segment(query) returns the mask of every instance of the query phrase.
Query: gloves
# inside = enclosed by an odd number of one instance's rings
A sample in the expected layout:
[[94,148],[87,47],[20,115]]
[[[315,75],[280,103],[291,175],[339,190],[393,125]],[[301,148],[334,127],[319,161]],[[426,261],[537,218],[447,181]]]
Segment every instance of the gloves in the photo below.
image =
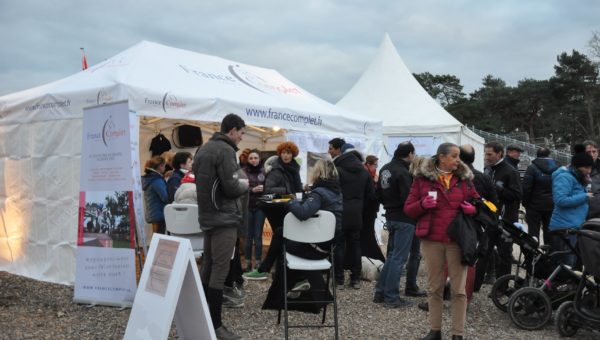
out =
[[464,214],[468,216],[471,216],[476,214],[476,207],[470,203],[466,201],[463,201],[460,205],[461,208]]
[[433,196],[427,196],[421,200],[421,206],[425,209],[432,209],[436,207],[437,207],[437,200],[432,197]]

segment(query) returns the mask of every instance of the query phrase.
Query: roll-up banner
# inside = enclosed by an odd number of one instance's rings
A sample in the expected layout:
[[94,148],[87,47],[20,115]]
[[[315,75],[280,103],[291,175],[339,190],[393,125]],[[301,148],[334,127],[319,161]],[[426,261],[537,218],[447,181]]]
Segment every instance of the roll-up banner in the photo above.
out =
[[[139,183],[139,165],[134,163],[138,158],[138,141],[133,139],[137,137],[139,127],[137,116],[129,110],[127,101],[84,108],[81,162],[78,237],[78,245],[76,257],[76,271],[74,297],[74,302],[128,307],[132,305],[136,291],[135,246],[136,207],[138,199],[133,196]],[[143,241],[145,236],[139,235]]]

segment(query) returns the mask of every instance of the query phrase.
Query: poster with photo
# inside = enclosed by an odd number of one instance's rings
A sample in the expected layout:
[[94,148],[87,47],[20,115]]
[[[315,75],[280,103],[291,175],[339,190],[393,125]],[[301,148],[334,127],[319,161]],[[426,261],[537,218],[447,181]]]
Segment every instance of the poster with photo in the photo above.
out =
[[132,141],[139,124],[137,116],[129,110],[127,101],[96,106],[84,109],[83,120],[78,227],[78,246],[76,256],[76,272],[74,292],[74,302],[120,306],[131,306],[136,292],[135,243],[134,232],[136,224],[136,216],[133,204],[136,179],[135,165],[137,146]]
[[104,191],[100,192],[83,192],[81,196],[80,205],[80,220],[78,234],[78,246],[88,246],[112,248],[132,248],[135,246],[134,239],[134,230],[132,223],[135,219],[133,213],[133,209],[130,209],[132,197],[132,191]]

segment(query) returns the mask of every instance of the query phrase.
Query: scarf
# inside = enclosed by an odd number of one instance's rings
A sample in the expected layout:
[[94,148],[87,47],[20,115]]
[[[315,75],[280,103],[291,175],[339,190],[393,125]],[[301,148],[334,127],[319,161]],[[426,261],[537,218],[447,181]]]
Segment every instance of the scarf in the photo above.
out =
[[279,165],[285,172],[287,177],[289,178],[294,189],[293,193],[302,191],[302,183],[300,177],[299,171],[301,166],[293,159],[290,163],[285,163],[278,157],[277,161]]

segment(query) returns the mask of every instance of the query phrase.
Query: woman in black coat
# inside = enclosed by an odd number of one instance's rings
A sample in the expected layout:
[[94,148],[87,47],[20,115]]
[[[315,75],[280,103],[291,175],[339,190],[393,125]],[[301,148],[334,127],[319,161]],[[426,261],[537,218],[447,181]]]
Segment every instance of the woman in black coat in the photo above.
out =
[[[292,200],[288,205],[288,210],[300,220],[307,220],[319,210],[331,211],[336,216],[336,230],[341,229],[342,205],[342,196],[337,171],[332,161],[327,159],[321,159],[316,163],[311,176],[313,180],[312,190],[304,201]],[[327,300],[332,299],[328,291],[324,292],[325,284],[321,273],[314,271],[300,271],[288,270],[288,276],[289,288],[299,281],[305,279],[308,284],[304,285],[305,289],[310,286],[311,290],[304,290],[296,296],[288,295],[288,299],[292,298],[298,300]],[[312,244],[286,241],[286,251],[290,254],[316,260],[327,258],[331,250],[333,239],[322,243]],[[285,269],[280,261],[273,281],[262,309],[283,309],[284,288],[282,270]],[[287,305],[289,309],[318,313],[323,304],[293,304]],[[282,245],[276,252],[282,253]]]
[[[265,175],[264,194],[289,195],[295,196],[295,193],[302,192],[302,185],[299,172],[300,166],[294,158],[298,155],[299,151],[298,147],[292,142],[287,141],[280,144],[277,148],[278,157],[273,156],[265,162]],[[245,274],[244,277],[249,280],[262,280],[266,279],[268,274],[281,252],[273,249],[281,248],[283,240],[282,225],[274,225],[276,222],[268,216],[271,227],[273,232],[270,246],[264,259],[257,268]],[[286,211],[282,211],[281,222]]]

